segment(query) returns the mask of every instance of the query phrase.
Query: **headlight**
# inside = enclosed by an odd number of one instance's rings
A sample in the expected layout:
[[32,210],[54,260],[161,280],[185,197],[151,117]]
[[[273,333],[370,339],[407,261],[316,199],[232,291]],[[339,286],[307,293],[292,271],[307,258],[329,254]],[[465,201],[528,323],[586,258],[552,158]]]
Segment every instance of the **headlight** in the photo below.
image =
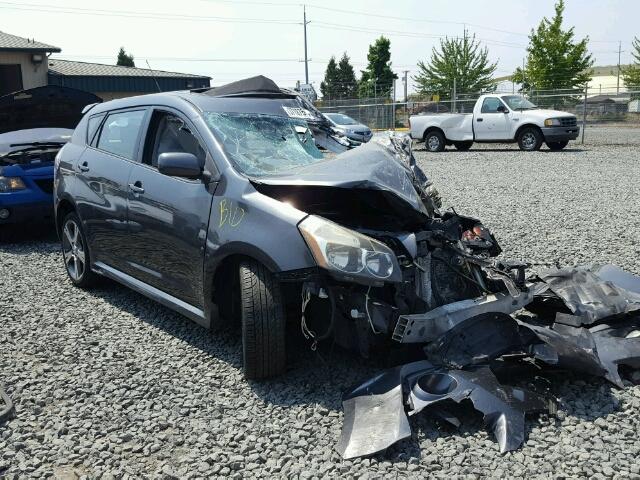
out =
[[0,176],[0,192],[6,192],[25,189],[26,187],[24,183],[21,178],[17,177],[8,177]]
[[374,239],[340,226],[323,218],[311,215],[302,221],[299,225],[299,229],[319,266],[328,270],[345,275],[354,279],[359,278],[370,281],[376,279],[396,282],[401,280],[401,273],[394,253],[384,244]]
[[560,119],[556,118],[549,118],[551,119],[547,119],[544,121],[544,125],[548,127],[553,126],[561,126],[561,122]]

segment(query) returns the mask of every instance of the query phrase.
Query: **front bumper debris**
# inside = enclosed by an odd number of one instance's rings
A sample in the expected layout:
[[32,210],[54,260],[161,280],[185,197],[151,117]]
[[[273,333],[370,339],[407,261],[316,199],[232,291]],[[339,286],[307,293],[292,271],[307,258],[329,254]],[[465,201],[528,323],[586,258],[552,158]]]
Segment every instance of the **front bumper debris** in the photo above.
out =
[[[520,387],[499,383],[500,373],[517,371],[524,372],[533,365],[539,370],[546,367],[573,371],[604,378],[619,388],[625,387],[618,367],[640,368],[640,278],[611,265],[550,270],[530,279],[526,290],[515,296],[506,293],[457,302],[435,308],[425,314],[405,315],[395,328],[393,338],[401,343],[423,343],[424,359],[387,370],[355,387],[343,397],[344,425],[337,449],[346,459],[374,454],[411,435],[408,418],[424,410],[455,425],[459,421],[439,407],[446,400],[459,402],[468,398],[476,409],[483,414],[485,423],[493,432],[503,453],[519,448],[525,440],[525,414],[539,412],[556,413],[555,399]],[[520,315],[517,319],[510,315],[524,307],[536,313],[536,317]]]
[[545,127],[541,128],[543,134],[546,142],[558,142],[563,141],[574,140],[578,138],[580,131],[580,127],[576,126],[569,127],[561,126],[555,127]]

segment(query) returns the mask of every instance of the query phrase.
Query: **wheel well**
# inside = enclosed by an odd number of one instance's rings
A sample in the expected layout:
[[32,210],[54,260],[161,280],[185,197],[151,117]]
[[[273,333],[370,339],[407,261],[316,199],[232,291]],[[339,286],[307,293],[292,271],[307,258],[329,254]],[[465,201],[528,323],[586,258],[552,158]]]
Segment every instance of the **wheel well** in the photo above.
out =
[[445,139],[446,141],[446,136],[444,132],[441,128],[433,126],[431,126],[426,129],[423,135],[423,140],[426,140],[426,136],[430,133],[434,131],[436,131],[440,132]]
[[520,126],[517,130],[515,134],[514,140],[516,140],[517,141],[520,134],[523,129],[532,127],[533,128],[537,129],[544,139],[544,135],[543,135],[541,130],[540,127],[534,124],[525,124]]
[[62,227],[62,222],[65,216],[69,213],[75,211],[75,207],[73,205],[69,200],[64,199],[59,202],[56,213],[56,229],[59,234]]

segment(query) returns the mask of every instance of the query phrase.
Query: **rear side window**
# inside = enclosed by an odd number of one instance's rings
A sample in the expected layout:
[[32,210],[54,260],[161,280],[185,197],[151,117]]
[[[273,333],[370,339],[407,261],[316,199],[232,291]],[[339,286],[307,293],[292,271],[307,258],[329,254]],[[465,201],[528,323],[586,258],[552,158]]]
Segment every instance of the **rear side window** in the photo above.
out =
[[134,110],[109,114],[104,122],[97,145],[97,148],[131,160],[135,160],[135,154],[137,147],[139,135],[145,113],[145,110]]
[[481,113],[497,113],[499,106],[503,105],[501,101],[497,98],[493,97],[489,97],[484,99],[481,110]]
[[101,115],[96,115],[89,118],[87,125],[87,136],[86,140],[87,144],[92,145],[96,133],[101,123],[105,116],[105,114],[99,114]]

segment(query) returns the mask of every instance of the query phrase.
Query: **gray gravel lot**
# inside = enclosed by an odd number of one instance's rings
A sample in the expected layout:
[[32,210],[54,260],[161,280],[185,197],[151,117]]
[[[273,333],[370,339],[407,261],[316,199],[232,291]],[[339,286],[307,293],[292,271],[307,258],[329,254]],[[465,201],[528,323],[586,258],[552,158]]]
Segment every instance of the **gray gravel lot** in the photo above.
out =
[[[562,405],[557,418],[538,417],[529,420],[526,445],[519,451],[500,456],[496,443],[470,408],[459,409],[465,424],[457,430],[441,426],[423,413],[412,419],[413,437],[372,458],[344,461],[333,451],[342,427],[341,392],[379,369],[379,365],[327,347],[318,355],[301,346],[292,350],[288,373],[283,378],[265,383],[247,383],[240,372],[240,337],[232,331],[215,337],[184,318],[110,281],[90,293],[73,288],[66,277],[55,238],[37,231],[13,236],[0,249],[0,378],[15,401],[18,415],[0,426],[0,478],[46,477],[53,474],[61,478],[104,478],[245,476],[310,477],[445,477],[548,478],[553,477],[640,478],[640,386],[617,392],[598,379],[561,376],[552,386]],[[430,154],[418,150],[417,157],[442,194],[446,205],[453,205],[458,212],[482,218],[500,240],[507,257],[543,262],[555,259],[561,263],[612,262],[640,275],[640,207],[637,200],[640,171],[637,147],[574,146],[563,152],[522,153],[509,146]]]

